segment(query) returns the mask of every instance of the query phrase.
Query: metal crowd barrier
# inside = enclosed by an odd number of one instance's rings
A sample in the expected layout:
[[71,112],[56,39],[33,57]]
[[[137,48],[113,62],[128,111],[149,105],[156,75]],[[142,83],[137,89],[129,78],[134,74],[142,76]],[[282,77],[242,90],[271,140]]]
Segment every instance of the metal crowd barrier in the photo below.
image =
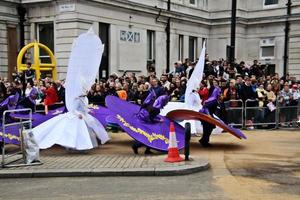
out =
[[298,105],[286,106],[282,106],[280,105],[276,108],[278,108],[278,125],[279,127],[279,123],[282,127],[289,126],[293,126],[296,122],[297,124],[298,118],[298,114],[299,110],[298,109]]
[[[262,127],[270,127],[275,128],[278,122],[276,113],[277,111],[277,107],[276,109],[272,111],[266,106],[258,106],[259,102],[260,101],[254,100],[250,100],[250,99],[245,101],[245,121],[246,121],[245,125],[246,127],[248,126],[253,127],[251,126]],[[246,123],[249,122],[250,122],[251,120],[251,124]],[[277,103],[274,104],[277,105]]]
[[[232,126],[240,126],[243,128],[248,128],[252,127],[261,128],[277,128],[280,126],[293,126],[298,122],[300,114],[300,99],[297,105],[289,106],[283,105],[279,103],[278,98],[274,104],[274,111],[268,106],[259,107],[259,101],[255,100],[249,100],[251,99],[245,101],[245,104],[243,104],[242,100],[232,100],[225,102],[225,107],[227,112],[227,116],[228,124]],[[230,106],[233,103],[237,103],[238,101],[239,105],[234,107]]]
[[[41,104],[36,104],[35,107],[35,112],[38,113],[45,113],[45,108],[44,104],[40,103]],[[48,106],[49,111],[50,110],[53,110],[58,108],[65,105],[63,104],[65,103],[58,102],[56,103],[55,103],[51,105]]]
[[243,118],[244,112],[244,108],[243,110],[244,105],[242,100],[232,100],[224,102],[226,111],[227,111],[227,120],[228,124],[232,126],[236,126],[243,127],[244,125],[244,116]]
[[[2,159],[1,164],[2,168],[7,167],[16,167],[25,166],[38,165],[43,164],[40,162],[26,164],[25,159],[26,161],[26,156],[24,144],[24,134],[23,130],[31,130],[32,128],[32,111],[29,107],[24,109],[8,110],[4,111],[2,118],[2,147]],[[19,131],[20,145],[17,151],[13,153],[9,154],[7,154],[6,149],[6,139],[8,136],[6,132],[6,127],[10,127],[11,126],[20,126]],[[29,116],[28,119],[21,120],[18,122],[6,123],[6,118],[10,113],[14,113],[15,112],[29,112]],[[13,164],[11,163],[15,163],[20,160],[23,160],[23,162],[18,164]],[[7,160],[8,158],[12,158],[8,161]]]

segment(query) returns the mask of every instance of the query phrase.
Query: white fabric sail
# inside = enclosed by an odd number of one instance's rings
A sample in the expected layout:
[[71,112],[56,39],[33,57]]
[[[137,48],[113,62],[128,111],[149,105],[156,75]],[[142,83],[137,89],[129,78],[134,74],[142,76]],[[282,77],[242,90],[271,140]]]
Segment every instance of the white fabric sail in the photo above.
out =
[[[164,116],[166,116],[168,112],[178,109],[187,109],[191,110],[198,111],[202,108],[201,101],[199,94],[197,92],[193,92],[195,89],[196,91],[199,89],[201,81],[202,81],[205,62],[206,41],[203,44],[199,59],[190,78],[187,83],[187,87],[185,93],[185,101],[184,103],[178,102],[169,102],[163,109],[160,114]],[[184,127],[188,121],[191,125],[191,133],[193,134],[200,133],[204,132],[200,121],[190,120],[186,120],[179,123]],[[213,131],[213,133],[221,133],[222,129],[218,127],[216,127]]]
[[86,33],[82,34],[76,39],[74,41],[69,61],[66,82],[66,104],[68,111],[67,113],[61,114],[43,123],[33,129],[34,138],[41,149],[45,149],[57,144],[70,148],[81,150],[91,149],[98,145],[96,137],[100,140],[102,144],[106,143],[109,139],[107,132],[98,120],[89,114],[88,103],[86,96],[87,92],[95,81],[96,75],[100,65],[103,51],[103,46],[99,37],[91,29]]
[[185,93],[185,103],[191,108],[193,108],[195,105],[195,100],[199,102],[200,105],[200,98],[195,99],[195,94],[193,94],[193,90],[197,90],[200,86],[199,86],[202,80],[203,76],[205,57],[205,52],[206,50],[205,43],[204,41],[203,45],[199,59],[196,65],[192,74],[187,83],[187,87]]
[[74,41],[69,61],[65,87],[66,87],[66,103],[67,109],[71,112],[78,107],[78,97],[85,94],[91,87],[95,81],[96,75],[99,69],[102,57],[103,49],[104,49],[102,43],[100,39],[94,32],[92,28],[86,33],[82,34]]

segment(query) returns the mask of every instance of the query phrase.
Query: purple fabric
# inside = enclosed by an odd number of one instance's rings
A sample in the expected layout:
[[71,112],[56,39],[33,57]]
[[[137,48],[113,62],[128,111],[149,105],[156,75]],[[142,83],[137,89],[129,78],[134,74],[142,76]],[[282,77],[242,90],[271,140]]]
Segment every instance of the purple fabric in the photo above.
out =
[[97,106],[93,109],[92,110],[90,114],[96,118],[97,119],[98,119],[101,124],[105,127],[106,127],[108,122],[106,121],[107,115],[108,117],[111,113],[108,108],[101,106]]
[[118,126],[118,120],[115,115],[108,115],[106,118],[106,120],[107,124],[111,125]]
[[16,108],[17,103],[19,99],[19,93],[15,93],[17,94],[11,95],[4,100],[0,105],[2,107],[3,107],[7,106],[8,110],[11,110]]
[[156,96],[155,92],[154,92],[152,89],[146,98],[143,103],[144,106],[149,105],[154,103]]
[[[111,113],[113,113],[118,121],[118,123],[122,129],[128,133],[132,138],[138,141],[151,148],[163,151],[167,151],[169,143],[169,129],[171,121],[167,118],[163,116],[157,116],[163,120],[162,122],[152,123],[148,123],[138,119],[137,115],[140,110],[140,106],[122,100],[117,97],[113,96],[107,96],[105,100],[107,106]],[[181,149],[184,147],[184,136],[185,132],[184,128],[175,122],[174,121],[176,135],[178,144],[178,148]]]
[[36,104],[36,101],[35,101],[38,95],[38,93],[37,89],[33,87],[29,94],[29,100],[34,104]]
[[240,129],[237,129],[224,123],[221,119],[213,117],[213,118],[217,120],[221,123],[228,128],[237,135],[244,139],[247,139],[247,137],[242,133]]
[[[58,115],[59,114],[63,113],[64,109],[64,107],[60,107],[60,108],[54,110],[50,110],[47,115],[42,114],[38,113],[33,113],[32,116],[32,127],[35,127],[44,122]],[[10,116],[14,118],[24,119],[28,119],[29,118],[29,114],[17,113],[11,113]]]
[[[19,125],[12,125],[14,126],[9,126],[5,128],[5,134],[6,136],[4,142],[8,144],[20,145],[19,131],[20,127]],[[4,140],[3,139],[3,129],[1,126],[0,131],[1,129],[0,136],[0,141]]]
[[[141,121],[145,123],[149,123],[158,122],[162,119],[158,116],[155,116],[151,121],[150,116],[150,115],[148,111],[144,108],[142,108],[136,115],[137,118]],[[158,113],[160,112],[158,111],[157,111]]]
[[[61,107],[59,108],[54,110],[50,110],[47,115],[37,113],[33,113],[32,116],[32,127],[35,127],[48,120],[62,113],[65,109],[65,107]],[[11,144],[20,145],[19,132],[20,125],[14,125],[14,126],[10,126],[6,128],[6,135],[5,142]],[[105,127],[107,125],[106,118],[106,117],[110,115],[112,113],[107,108],[100,106],[96,106],[98,107],[93,108],[91,114],[92,115],[99,120],[101,124]],[[14,118],[24,119],[28,119],[29,118],[29,114],[15,113],[11,113],[10,116]],[[3,132],[2,131],[2,127],[0,127],[1,132],[0,133],[0,141],[2,141]],[[117,123],[116,120],[115,118],[115,122]]]
[[[167,104],[169,100],[169,96],[165,95],[161,95],[163,96],[160,96],[155,100],[152,102],[152,105],[150,101],[146,107],[143,106],[145,106],[144,104],[138,113],[137,116],[141,121],[150,123],[159,122],[163,119],[159,117],[160,109],[161,109]],[[151,110],[151,114],[150,115],[149,110]]]
[[160,96],[154,101],[153,106],[154,108],[161,109],[169,102],[169,96],[167,95],[163,95],[161,96]]
[[205,104],[211,101],[217,100],[221,93],[221,89],[219,87],[215,87],[212,93],[208,99],[204,102]]
[[[35,127],[44,122],[64,112],[65,108],[64,106],[54,110],[50,110],[47,115],[42,114],[38,113],[33,113],[32,116],[33,121],[32,122],[32,126]],[[110,113],[108,109],[104,107],[100,106],[98,106],[92,109],[90,114],[100,121],[99,122],[105,127],[107,125],[106,118]],[[16,118],[23,119],[27,119],[29,118],[29,114],[15,113],[13,113],[9,116]]]

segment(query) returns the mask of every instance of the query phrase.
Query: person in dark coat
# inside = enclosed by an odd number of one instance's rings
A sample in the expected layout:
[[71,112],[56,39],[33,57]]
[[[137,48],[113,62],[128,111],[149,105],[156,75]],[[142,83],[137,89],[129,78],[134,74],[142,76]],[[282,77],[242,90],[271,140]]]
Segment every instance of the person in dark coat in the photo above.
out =
[[24,73],[25,77],[25,83],[26,83],[30,82],[33,86],[33,82],[35,77],[35,73],[33,69],[31,69],[31,62],[28,62],[26,63],[27,69]]
[[[141,120],[142,122],[147,123],[158,123],[162,121],[162,119],[158,116],[160,112],[160,108],[161,110],[168,102],[170,97],[168,95],[164,95],[157,97],[156,96],[153,90],[147,97],[143,103],[137,115],[137,118]],[[144,146],[141,142],[137,141],[135,141],[132,146],[133,152],[138,155],[138,148]],[[149,147],[146,147],[145,154],[152,154]]]
[[54,83],[56,83],[57,89],[58,102],[63,102],[65,105],[65,89],[63,85],[62,85],[60,80],[58,80]]
[[[219,105],[218,99],[221,93],[221,89],[217,86],[214,86],[213,89],[210,90],[209,97],[204,103],[202,108],[199,112],[209,115],[212,117],[216,112]],[[199,141],[200,144],[204,147],[211,147],[211,145],[209,142],[211,133],[216,126],[215,125],[205,121],[201,121],[201,122],[203,126],[203,133],[202,137]]]

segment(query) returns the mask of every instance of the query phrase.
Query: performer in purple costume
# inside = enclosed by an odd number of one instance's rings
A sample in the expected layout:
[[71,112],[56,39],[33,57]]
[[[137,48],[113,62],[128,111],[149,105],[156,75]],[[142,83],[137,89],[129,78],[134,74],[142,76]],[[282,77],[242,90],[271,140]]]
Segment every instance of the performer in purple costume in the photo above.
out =
[[[19,93],[16,92],[14,95],[11,95],[3,101],[0,105],[0,112],[1,122],[2,120],[2,116],[4,111],[7,110],[11,110],[16,109],[18,101],[19,101],[19,97],[20,97]],[[7,115],[6,117],[8,117]],[[8,118],[7,120],[9,120]]]
[[[5,101],[1,102],[0,107],[0,122],[2,122],[2,116],[4,111],[7,110],[12,110],[16,108],[18,100],[19,100],[19,95],[20,97],[19,93],[15,93],[14,95],[11,95],[4,100]],[[5,121],[12,121],[12,120],[9,115],[6,115],[5,117]],[[1,140],[0,145],[0,151],[2,151],[3,144]]]
[[36,103],[35,99],[36,100],[38,96],[38,92],[36,88],[33,87],[30,92],[28,96],[29,97],[26,97],[18,103],[18,108],[31,108],[33,113],[34,111],[35,113],[35,107]]
[[[162,119],[158,116],[160,112],[160,108],[161,110],[169,101],[170,97],[167,95],[163,95],[156,98],[156,93],[152,90],[147,97],[143,103],[140,110],[137,114],[138,119],[144,122],[149,123],[157,123],[162,122]],[[138,148],[145,146],[142,143],[135,140],[134,145],[133,143],[132,148],[135,154],[138,154]],[[145,154],[150,154],[153,152],[151,152],[149,147],[146,147]]]
[[158,122],[162,119],[156,116],[159,115],[161,109],[167,104],[169,100],[169,96],[165,95],[159,96],[157,99],[155,94],[153,91],[149,93],[149,94],[143,103],[139,112],[137,115],[137,117],[141,120],[145,122],[153,123]]
[[[203,106],[202,108],[199,112],[209,115],[213,117],[213,115],[216,111],[219,104],[218,99],[220,95],[221,91],[222,90],[218,87],[214,87],[211,91],[212,91],[209,98],[205,101]],[[205,121],[201,121],[201,122],[203,126],[203,133],[202,137],[199,141],[202,146],[205,147],[210,147],[211,145],[209,142],[210,136],[214,128],[216,128],[216,126],[215,125]]]

